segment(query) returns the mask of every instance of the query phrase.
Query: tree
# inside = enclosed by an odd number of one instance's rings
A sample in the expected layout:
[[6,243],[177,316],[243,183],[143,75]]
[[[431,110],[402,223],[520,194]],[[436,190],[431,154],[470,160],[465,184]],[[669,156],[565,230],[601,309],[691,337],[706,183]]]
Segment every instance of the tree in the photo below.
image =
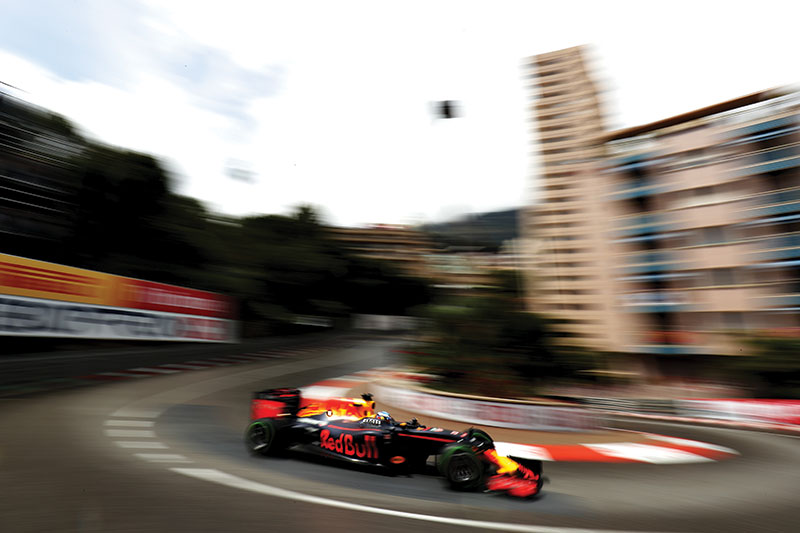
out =
[[129,275],[147,275],[158,270],[157,265],[163,264],[161,258],[172,244],[159,228],[160,217],[164,215],[169,191],[169,179],[157,160],[149,155],[120,150],[100,145],[91,145],[79,161],[81,172],[81,186],[76,199],[76,210],[77,216],[73,246],[77,261],[85,266],[102,269],[114,268],[117,273]]
[[[32,240],[24,232],[2,242],[7,252],[120,275],[220,292],[239,300],[246,334],[260,335],[286,329],[299,314],[341,318],[353,313],[403,314],[408,307],[428,302],[430,295],[426,282],[400,275],[384,264],[366,261],[348,254],[341,245],[328,237],[317,211],[304,204],[288,216],[274,215],[236,218],[211,214],[200,201],[174,193],[170,177],[159,160],[150,155],[117,148],[84,139],[67,119],[0,95],[0,109],[4,116],[0,132],[7,140],[7,157],[1,158],[2,170],[14,169],[34,186],[38,177],[47,182],[58,175],[57,197],[45,197],[42,206],[34,205],[22,217],[8,214],[5,220],[34,222],[47,216],[48,225]],[[12,197],[5,200],[22,204]]]
[[800,339],[787,337],[756,336],[745,341],[750,347],[751,354],[730,358],[729,369],[735,379],[749,385],[757,396],[769,398],[800,398]]

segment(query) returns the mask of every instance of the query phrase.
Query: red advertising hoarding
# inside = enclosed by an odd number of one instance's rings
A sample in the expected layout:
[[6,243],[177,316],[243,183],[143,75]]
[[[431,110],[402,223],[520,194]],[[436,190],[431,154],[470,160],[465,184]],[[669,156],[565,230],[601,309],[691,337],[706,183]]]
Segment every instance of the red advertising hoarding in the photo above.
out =
[[218,294],[175,286],[128,278],[122,278],[118,306],[131,308],[182,314],[220,318],[233,318],[233,307],[229,298]]

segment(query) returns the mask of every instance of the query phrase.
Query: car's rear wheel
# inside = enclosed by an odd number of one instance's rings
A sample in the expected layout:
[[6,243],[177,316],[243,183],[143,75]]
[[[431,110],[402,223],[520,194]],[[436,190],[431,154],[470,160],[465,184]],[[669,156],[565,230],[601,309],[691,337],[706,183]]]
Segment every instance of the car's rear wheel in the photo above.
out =
[[246,432],[245,441],[248,448],[251,453],[261,455],[269,455],[277,451],[276,440],[276,426],[269,420],[259,420],[251,423]]
[[484,464],[469,446],[458,445],[450,447],[444,451],[440,460],[440,469],[452,488],[458,490],[474,490],[483,486],[485,470]]

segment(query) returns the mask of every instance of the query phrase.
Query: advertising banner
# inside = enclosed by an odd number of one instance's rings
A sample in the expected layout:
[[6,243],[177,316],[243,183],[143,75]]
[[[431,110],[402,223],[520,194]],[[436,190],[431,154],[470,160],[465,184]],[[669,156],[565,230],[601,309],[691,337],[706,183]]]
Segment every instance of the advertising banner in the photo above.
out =
[[686,416],[743,422],[763,422],[793,425],[800,425],[800,400],[765,400],[743,399],[693,399],[678,401],[682,414]]
[[233,310],[229,298],[213,293],[152,282],[128,278],[118,278],[119,288],[116,292],[116,300],[113,305],[123,307],[220,318],[233,318]]
[[0,293],[10,295],[104,305],[113,305],[114,292],[113,275],[106,274],[3,254],[0,254]]
[[4,254],[0,254],[0,335],[97,338],[102,339],[182,340],[218,342],[232,342],[236,340],[234,304],[228,297],[214,293],[76,268]]
[[67,302],[11,296],[0,296],[0,335],[130,340],[231,342],[237,339],[236,321],[209,317],[200,317],[155,311],[108,307],[72,302]]

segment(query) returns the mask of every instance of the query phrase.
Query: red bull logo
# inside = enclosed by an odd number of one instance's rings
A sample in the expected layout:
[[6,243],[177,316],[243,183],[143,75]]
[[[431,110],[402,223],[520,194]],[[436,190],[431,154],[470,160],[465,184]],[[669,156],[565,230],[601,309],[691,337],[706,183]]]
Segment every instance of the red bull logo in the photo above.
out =
[[378,459],[377,438],[373,435],[365,435],[362,443],[355,440],[353,435],[348,433],[342,433],[337,437],[332,436],[329,430],[325,429],[320,432],[320,446],[325,449],[338,453],[359,458]]

